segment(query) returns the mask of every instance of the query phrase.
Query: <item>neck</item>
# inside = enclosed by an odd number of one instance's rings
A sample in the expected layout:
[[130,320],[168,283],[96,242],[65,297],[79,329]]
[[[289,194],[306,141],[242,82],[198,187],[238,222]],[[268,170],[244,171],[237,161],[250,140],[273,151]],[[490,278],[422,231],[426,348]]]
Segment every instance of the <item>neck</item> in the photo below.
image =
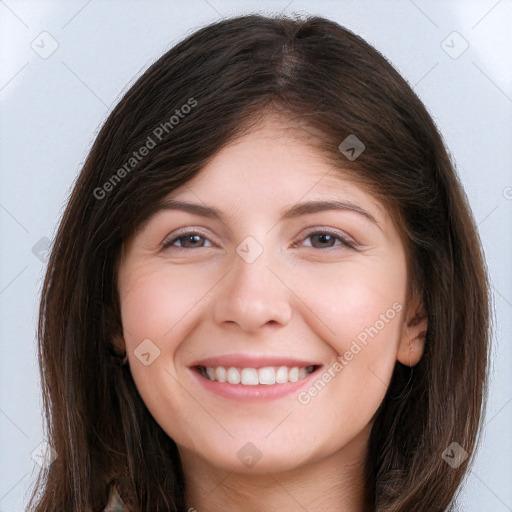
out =
[[363,512],[367,511],[364,464],[366,452],[366,439],[361,439],[326,457],[302,465],[291,470],[278,472],[240,473],[220,469],[213,466],[196,454],[180,446],[181,457],[185,477],[187,510],[202,512],[238,512],[242,510],[246,512],[302,510],[310,512]]

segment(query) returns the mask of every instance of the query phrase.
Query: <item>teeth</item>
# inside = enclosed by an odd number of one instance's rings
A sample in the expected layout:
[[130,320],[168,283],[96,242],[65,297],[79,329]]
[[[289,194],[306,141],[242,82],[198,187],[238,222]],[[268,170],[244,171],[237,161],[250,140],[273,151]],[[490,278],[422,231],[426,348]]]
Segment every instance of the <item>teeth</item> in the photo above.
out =
[[282,366],[280,367],[279,367],[276,373],[276,382],[279,383],[284,383],[288,382],[288,369],[286,366]]
[[289,373],[288,378],[290,382],[296,382],[298,379],[299,374],[299,370],[298,367],[294,367],[290,369]]
[[230,384],[235,384],[240,383],[241,378],[239,372],[236,368],[232,367],[231,366],[228,370],[227,375],[227,379]]
[[227,376],[226,371],[224,367],[217,367],[215,370],[215,374],[214,378],[211,378],[211,380],[216,380],[220,382],[227,382]]
[[241,383],[244,385],[258,385],[259,382],[258,377],[258,372],[253,368],[244,368],[241,373]]
[[276,367],[248,368],[224,367],[221,366],[217,367],[199,367],[202,374],[210,380],[221,382],[227,382],[231,384],[238,384],[250,386],[259,385],[267,385],[280,384],[290,382],[296,382],[303,379],[312,372],[316,368],[314,366],[304,367],[292,367],[282,366]]
[[276,381],[275,376],[275,371],[273,367],[264,367],[259,369],[258,373],[259,383],[262,384],[270,385],[275,384]]

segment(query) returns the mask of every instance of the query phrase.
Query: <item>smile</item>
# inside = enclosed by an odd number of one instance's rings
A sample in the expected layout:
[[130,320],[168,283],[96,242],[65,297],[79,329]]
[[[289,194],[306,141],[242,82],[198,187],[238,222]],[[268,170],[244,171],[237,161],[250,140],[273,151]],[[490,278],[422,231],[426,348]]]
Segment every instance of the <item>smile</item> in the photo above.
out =
[[307,367],[269,366],[258,368],[253,368],[249,367],[245,368],[217,366],[213,367],[198,366],[196,367],[202,376],[212,381],[216,381],[220,383],[227,383],[235,385],[249,386],[266,385],[278,385],[302,380],[315,370],[316,366],[312,365]]
[[304,387],[313,380],[325,364],[321,363],[316,359],[305,360],[277,354],[261,354],[233,353],[203,358],[193,361],[189,368],[194,381],[203,389],[220,397],[237,400],[248,401],[272,400],[291,395],[295,395]]

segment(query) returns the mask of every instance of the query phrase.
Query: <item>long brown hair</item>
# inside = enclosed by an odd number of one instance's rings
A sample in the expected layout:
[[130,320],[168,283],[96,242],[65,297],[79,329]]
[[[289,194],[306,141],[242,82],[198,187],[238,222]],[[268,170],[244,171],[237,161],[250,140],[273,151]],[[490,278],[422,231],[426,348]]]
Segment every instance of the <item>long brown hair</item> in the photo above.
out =
[[[30,505],[35,512],[87,512],[104,508],[106,483],[125,474],[125,492],[131,495],[131,507],[137,511],[185,511],[184,481],[177,447],[150,415],[135,387],[128,366],[119,364],[123,355],[111,340],[122,333],[116,278],[117,264],[123,244],[158,206],[163,197],[195,176],[220,148],[251,128],[265,113],[277,111],[297,121],[312,134],[311,140],[332,162],[334,167],[349,173],[389,207],[404,238],[411,262],[410,279],[421,294],[428,319],[424,356],[413,369],[397,363],[387,395],[379,409],[371,434],[366,467],[371,509],[380,512],[436,512],[449,507],[473,457],[456,466],[446,462],[443,452],[454,442],[474,456],[486,394],[489,345],[489,293],[485,265],[475,224],[466,198],[437,128],[419,98],[386,59],[363,39],[335,22],[317,16],[301,19],[247,15],[216,22],[195,32],[158,59],[133,85],[110,114],[97,137],[73,189],[52,247],[42,293],[38,331],[40,363],[48,439],[59,457],[40,474]],[[351,160],[337,146],[350,135],[356,135],[366,146],[358,158]]]

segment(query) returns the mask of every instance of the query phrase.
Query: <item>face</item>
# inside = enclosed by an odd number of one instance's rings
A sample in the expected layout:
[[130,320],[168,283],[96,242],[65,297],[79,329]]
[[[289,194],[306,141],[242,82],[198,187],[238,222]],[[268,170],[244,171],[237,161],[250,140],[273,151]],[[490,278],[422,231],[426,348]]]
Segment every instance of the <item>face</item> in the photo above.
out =
[[406,303],[407,273],[405,252],[400,236],[383,205],[339,170],[332,168],[316,150],[288,134],[276,120],[268,120],[261,127],[222,149],[192,180],[169,195],[168,207],[157,212],[124,246],[118,279],[124,337],[130,368],[139,393],[158,424],[177,444],[183,458],[193,457],[219,469],[242,472],[260,472],[285,470],[364,449],[372,417],[383,399],[397,360],[414,365],[422,354],[408,320],[416,314],[415,304]]

